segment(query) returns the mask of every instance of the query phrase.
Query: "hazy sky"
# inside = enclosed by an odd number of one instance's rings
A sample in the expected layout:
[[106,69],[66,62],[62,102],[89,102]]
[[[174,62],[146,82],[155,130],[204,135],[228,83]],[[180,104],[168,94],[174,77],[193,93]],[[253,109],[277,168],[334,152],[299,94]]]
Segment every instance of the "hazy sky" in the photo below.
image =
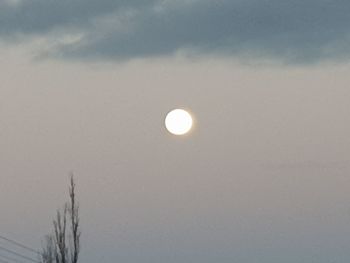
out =
[[[216,0],[139,1],[127,0],[0,0],[0,234],[38,248],[45,234],[49,232],[55,211],[67,199],[68,172],[75,172],[81,206],[82,236],[81,262],[164,263],[311,263],[348,263],[350,243],[350,63],[350,2],[341,0]],[[192,133],[184,138],[172,136],[166,131],[163,123],[167,111],[178,107],[190,108],[196,119],[196,127]]]

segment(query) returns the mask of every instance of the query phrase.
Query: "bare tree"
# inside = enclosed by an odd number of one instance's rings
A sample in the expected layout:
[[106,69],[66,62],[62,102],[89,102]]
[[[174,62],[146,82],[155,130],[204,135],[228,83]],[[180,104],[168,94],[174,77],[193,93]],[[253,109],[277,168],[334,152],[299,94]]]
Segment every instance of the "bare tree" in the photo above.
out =
[[80,239],[81,233],[80,229],[79,208],[76,198],[76,187],[73,174],[71,175],[69,189],[69,201],[64,206],[63,210],[57,210],[55,219],[53,221],[53,233],[46,237],[41,255],[41,263],[77,263],[78,261],[80,250]]
[[72,234],[70,244],[70,263],[77,263],[80,251],[80,238],[81,234],[79,220],[80,222],[79,213],[79,206],[77,202],[76,203],[75,188],[75,184],[73,175],[71,175],[69,192],[70,200],[69,212],[71,227],[71,232]]
[[41,261],[44,263],[53,263],[57,262],[55,259],[57,252],[56,245],[54,239],[52,235],[47,235],[45,238],[45,245],[41,254]]

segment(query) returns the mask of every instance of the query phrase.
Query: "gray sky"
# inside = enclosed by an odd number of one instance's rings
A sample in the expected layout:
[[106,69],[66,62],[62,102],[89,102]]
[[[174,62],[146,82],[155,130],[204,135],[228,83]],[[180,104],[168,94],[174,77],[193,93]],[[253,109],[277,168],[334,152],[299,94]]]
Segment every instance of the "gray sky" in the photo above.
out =
[[[49,1],[35,0],[0,1],[0,73],[0,205],[1,211],[0,234],[40,248],[40,241],[50,230],[55,211],[67,198],[68,172],[76,173],[82,220],[82,262],[219,263],[242,263],[349,262],[350,225],[350,138],[349,91],[350,71],[348,56],[349,4],[345,1],[194,1]],[[181,139],[167,133],[163,124],[166,113],[176,107],[190,108],[196,119],[196,128],[190,136]]]

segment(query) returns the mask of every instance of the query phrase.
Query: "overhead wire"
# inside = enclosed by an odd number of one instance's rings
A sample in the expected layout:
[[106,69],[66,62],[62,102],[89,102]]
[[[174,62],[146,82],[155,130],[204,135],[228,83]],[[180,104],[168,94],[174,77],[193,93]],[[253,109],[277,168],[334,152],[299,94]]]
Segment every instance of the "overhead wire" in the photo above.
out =
[[22,261],[20,261],[16,259],[6,256],[0,253],[0,260],[2,258],[3,259],[10,262],[21,263],[25,263]]
[[0,239],[1,239],[7,242],[15,245],[33,253],[40,254],[40,252],[36,250],[35,249],[23,244],[24,243],[21,243],[12,239],[6,237],[2,235],[0,235]]
[[0,245],[0,250],[6,251],[7,253],[11,253],[9,254],[15,255],[23,259],[25,259],[35,263],[40,263],[39,261],[27,256],[26,256],[14,251],[1,246]]
[[0,259],[0,262],[3,263],[12,263],[10,262]]

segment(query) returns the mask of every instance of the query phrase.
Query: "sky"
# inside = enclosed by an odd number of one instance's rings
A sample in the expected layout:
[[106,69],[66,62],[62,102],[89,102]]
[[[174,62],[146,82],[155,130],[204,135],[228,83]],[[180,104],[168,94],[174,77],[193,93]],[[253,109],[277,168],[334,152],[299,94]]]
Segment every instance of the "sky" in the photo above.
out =
[[[350,232],[350,114],[350,51],[350,2],[342,0],[175,0],[124,0],[0,0],[0,234],[39,249],[44,236],[49,233],[55,212],[67,199],[69,172],[75,174],[81,211],[82,235],[81,262],[166,263],[293,263],[297,262],[338,263],[349,262]],[[179,137],[169,134],[164,127],[164,117],[173,108],[189,108],[197,122],[189,136]]]

